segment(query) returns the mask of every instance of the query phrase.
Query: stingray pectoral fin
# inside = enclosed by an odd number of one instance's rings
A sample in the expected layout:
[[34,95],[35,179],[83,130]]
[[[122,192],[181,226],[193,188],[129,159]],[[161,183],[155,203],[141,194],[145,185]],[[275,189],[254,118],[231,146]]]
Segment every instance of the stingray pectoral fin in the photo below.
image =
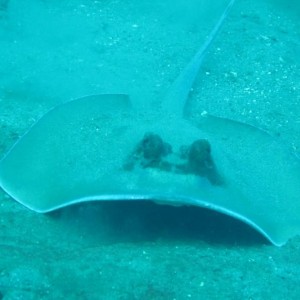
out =
[[129,95],[125,94],[93,94],[95,95],[90,95],[81,97],[63,104],[61,105],[67,105],[68,103],[72,105],[75,109],[75,105],[82,106],[86,105],[85,104],[89,106],[95,104],[93,105],[100,106],[101,108],[101,112],[103,113],[107,111],[112,112],[114,111],[119,112],[123,110],[127,111],[133,108],[132,107],[131,101]]
[[[53,109],[44,116],[17,142],[0,163],[0,186],[15,199],[27,207],[38,212],[47,212],[75,203],[92,200],[111,200],[134,199],[157,200],[172,205],[185,204],[203,206],[231,215],[248,223],[264,234],[270,241],[277,245],[282,245],[290,238],[300,233],[300,163],[289,151],[268,134],[254,127],[230,120],[208,116],[194,122],[198,129],[190,125],[185,127],[177,120],[174,125],[179,126],[179,134],[174,135],[174,126],[164,126],[158,122],[149,123],[148,118],[142,119],[131,110],[128,97],[123,95],[101,95],[87,97],[68,102]],[[189,144],[199,138],[207,138],[211,144],[212,158],[219,173],[223,180],[220,185],[211,184],[207,179],[193,174],[168,171],[157,168],[146,168],[133,158],[133,168],[124,167],[128,159],[145,134],[149,130],[165,138],[173,145]],[[178,144],[177,139],[189,137]]]
[[19,202],[33,210],[42,212],[52,210],[57,207],[67,205],[69,201],[91,194],[101,183],[101,178],[112,168],[116,168],[122,155],[122,149],[127,145],[122,145],[125,141],[124,137],[132,119],[132,112],[128,95],[93,95],[67,102],[52,109],[39,120],[32,127],[12,148],[0,163],[0,185],[6,192]]
[[283,245],[289,238],[300,234],[300,161],[290,151],[269,134],[253,126],[231,120],[207,115],[193,122],[202,130],[207,133],[211,144],[216,165],[225,178],[232,192],[232,198],[225,203],[221,200],[216,203],[212,198],[210,202],[215,205],[220,206],[229,211],[239,218],[251,223],[271,240],[275,245]]

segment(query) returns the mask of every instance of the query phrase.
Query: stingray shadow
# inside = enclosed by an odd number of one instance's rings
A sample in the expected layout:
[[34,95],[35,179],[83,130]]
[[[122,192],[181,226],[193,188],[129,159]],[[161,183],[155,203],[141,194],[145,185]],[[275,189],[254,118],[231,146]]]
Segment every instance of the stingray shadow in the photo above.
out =
[[99,202],[83,203],[67,207],[47,214],[48,216],[58,219],[62,222],[85,235],[89,235],[101,240],[101,243],[116,243],[123,242],[127,243],[163,241],[173,243],[197,242],[218,245],[234,246],[238,245],[243,246],[254,246],[258,245],[269,244],[268,240],[251,227],[241,221],[215,211],[204,208],[192,206],[184,206],[176,207],[165,205],[158,205],[155,203],[147,201],[119,201],[117,202]]

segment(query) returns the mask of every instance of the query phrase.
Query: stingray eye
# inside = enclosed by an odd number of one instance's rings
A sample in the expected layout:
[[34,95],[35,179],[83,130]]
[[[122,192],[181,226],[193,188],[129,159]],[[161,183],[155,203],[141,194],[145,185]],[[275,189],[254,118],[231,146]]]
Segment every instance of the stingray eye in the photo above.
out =
[[204,169],[208,167],[208,162],[210,163],[211,159],[210,154],[210,145],[208,141],[203,139],[199,139],[199,140],[194,141],[190,147],[189,146],[188,159],[191,168],[197,173]]
[[146,133],[142,142],[142,149],[144,156],[145,159],[154,160],[159,160],[163,154],[164,152],[164,144],[162,139],[156,134],[151,133]]
[[143,137],[142,144],[143,150],[145,150],[153,147],[155,143],[155,135],[150,133],[146,133],[148,134],[145,134],[144,139]]

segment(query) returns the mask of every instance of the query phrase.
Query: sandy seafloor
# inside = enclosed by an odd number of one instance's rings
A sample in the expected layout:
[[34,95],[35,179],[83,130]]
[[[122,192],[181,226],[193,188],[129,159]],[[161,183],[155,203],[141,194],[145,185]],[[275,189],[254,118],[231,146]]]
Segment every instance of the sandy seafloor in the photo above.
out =
[[[87,203],[63,209],[47,215],[31,212],[1,191],[0,196],[0,299],[206,299],[300,299],[300,237],[295,237],[282,247],[275,247],[252,229],[240,222],[218,213],[194,207],[173,207],[157,205],[153,203]],[[10,0],[7,5],[0,0],[0,150],[2,156],[29,127],[50,108],[67,100],[94,93],[128,92],[137,105],[155,107],[172,82],[195,52],[221,12],[222,1],[194,0],[187,1],[155,0],[149,1],[125,0]],[[296,0],[237,0],[235,5],[222,31],[213,45],[200,73],[190,98],[191,111],[196,114],[203,111],[248,123],[266,130],[275,135],[299,156],[300,152],[300,3]]]

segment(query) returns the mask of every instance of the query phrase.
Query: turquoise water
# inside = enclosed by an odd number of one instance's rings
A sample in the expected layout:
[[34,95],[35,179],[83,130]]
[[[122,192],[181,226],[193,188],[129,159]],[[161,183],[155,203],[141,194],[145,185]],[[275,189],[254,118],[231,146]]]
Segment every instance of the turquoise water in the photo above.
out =
[[[1,191],[0,200],[0,299],[168,299],[298,299],[300,294],[299,237],[294,238],[281,248],[275,248],[256,232],[244,224],[218,213],[194,207],[172,207],[146,203],[102,203],[84,204],[63,209],[47,215],[41,215],[30,211],[14,201]],[[132,1],[0,0],[0,150],[2,156],[33,123],[53,106],[78,97],[96,93],[129,93],[136,105],[146,109],[156,107],[168,88],[202,43],[224,8],[224,1],[192,0],[187,4],[183,0],[169,1]],[[241,1],[237,0],[221,32],[211,48],[189,99],[192,113],[206,112],[244,122],[267,130],[290,147],[296,156],[300,155],[300,80],[299,61],[300,9],[298,1],[271,0]]]

